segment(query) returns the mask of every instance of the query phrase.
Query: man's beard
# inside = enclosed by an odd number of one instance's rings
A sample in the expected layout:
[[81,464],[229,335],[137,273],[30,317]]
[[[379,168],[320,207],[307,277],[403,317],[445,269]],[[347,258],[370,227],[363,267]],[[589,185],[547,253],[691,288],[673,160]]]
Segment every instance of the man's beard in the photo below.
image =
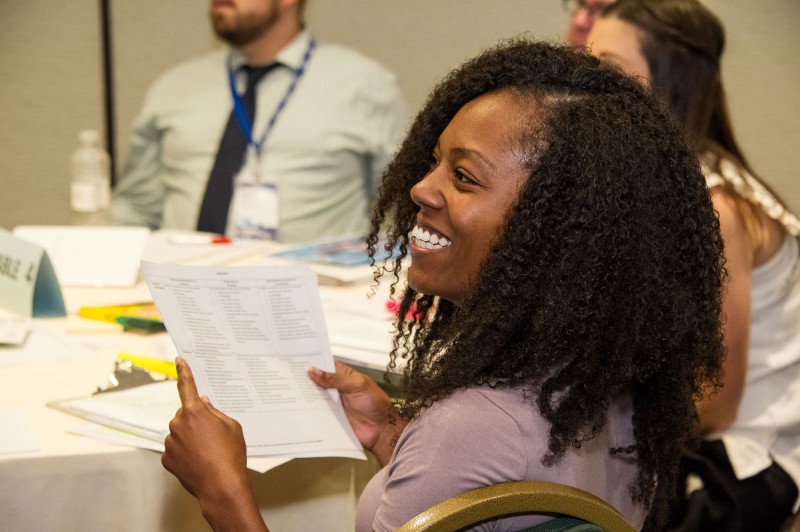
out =
[[275,25],[279,17],[277,0],[274,0],[272,8],[263,17],[255,18],[251,15],[237,15],[232,19],[227,17],[211,15],[212,26],[217,36],[232,45],[238,47],[246,45],[258,38]]

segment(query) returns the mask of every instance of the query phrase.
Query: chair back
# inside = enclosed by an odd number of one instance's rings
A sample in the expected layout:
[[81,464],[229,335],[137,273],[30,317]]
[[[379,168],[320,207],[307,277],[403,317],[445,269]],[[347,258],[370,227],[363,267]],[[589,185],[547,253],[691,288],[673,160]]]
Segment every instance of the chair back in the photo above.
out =
[[[421,513],[399,528],[397,532],[438,532],[455,531],[491,519],[507,515],[536,513],[561,515],[576,518],[582,522],[588,523],[608,532],[635,532],[634,528],[619,511],[601,499],[581,489],[556,483],[539,481],[517,481],[496,484],[471,490],[446,500]],[[573,519],[572,525],[581,524]],[[559,530],[575,530],[567,527]],[[562,520],[560,525],[569,524]],[[535,527],[529,530],[539,530]]]

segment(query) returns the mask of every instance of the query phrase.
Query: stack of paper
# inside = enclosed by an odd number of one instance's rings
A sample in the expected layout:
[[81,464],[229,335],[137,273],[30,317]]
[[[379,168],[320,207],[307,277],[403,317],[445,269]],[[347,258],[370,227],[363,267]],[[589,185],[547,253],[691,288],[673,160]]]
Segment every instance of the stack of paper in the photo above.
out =
[[328,287],[322,286],[320,292],[333,354],[337,359],[360,368],[366,368],[383,372],[386,368],[392,346],[393,325],[396,317],[387,304],[385,290],[368,297],[369,286],[339,287]]
[[165,263],[189,265],[223,265],[238,262],[252,256],[261,255],[275,248],[277,244],[269,241],[249,240],[237,240],[233,241],[217,238],[212,234],[170,229],[163,229],[152,233],[144,253],[143,260],[161,263]]
[[180,406],[175,381],[163,381],[118,391],[110,391],[82,398],[70,399],[49,403],[49,406],[110,427],[158,442],[163,442],[169,432],[168,424]]
[[[374,268],[369,265],[365,236],[349,236],[341,238],[296,246],[270,254],[270,258],[282,261],[309,264],[317,275],[320,284],[338,285],[373,279]],[[388,254],[381,249],[383,245],[379,244],[379,252],[375,262],[383,261]]]
[[[96,426],[88,423],[74,427],[70,432],[111,443],[132,446],[160,452],[164,451],[164,441],[169,432],[169,422],[180,406],[175,380],[168,380],[117,391],[108,391],[87,397],[51,402],[48,406],[94,422]],[[263,458],[249,457],[247,467],[255,471],[264,472],[285,463],[291,458]]]

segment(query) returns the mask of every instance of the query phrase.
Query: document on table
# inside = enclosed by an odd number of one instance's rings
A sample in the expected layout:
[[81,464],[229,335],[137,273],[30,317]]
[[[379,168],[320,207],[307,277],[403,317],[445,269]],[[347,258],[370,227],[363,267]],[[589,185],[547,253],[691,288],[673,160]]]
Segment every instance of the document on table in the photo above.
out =
[[[174,380],[167,380],[120,390],[111,390],[85,397],[49,402],[48,406],[93,422],[72,427],[69,432],[107,442],[164,452],[164,440],[169,432],[169,423],[180,406],[180,401]],[[292,457],[249,457],[247,461],[248,468],[261,473],[287,462]],[[0,407],[0,415],[4,411]]]
[[342,456],[364,459],[363,451],[346,418],[337,391],[319,389],[306,375],[310,364],[332,372],[334,367],[315,275],[306,265],[241,267],[181,266],[142,262],[142,270],[160,314],[177,349],[191,367],[200,393],[208,396],[212,404],[241,423],[249,456],[286,456],[297,457]]
[[181,405],[174,381],[162,381],[121,390],[99,393],[86,397],[50,402],[48,406],[128,433],[162,443],[169,433],[169,422]]
[[0,454],[15,453],[35,452],[40,450],[35,434],[22,410],[14,408],[0,407],[0,425],[4,428],[0,433]]
[[17,364],[66,362],[85,359],[91,356],[91,350],[75,339],[52,327],[45,322],[35,320],[30,323],[30,331],[22,345],[0,345],[0,368]]
[[18,226],[13,231],[14,235],[44,248],[52,261],[60,286],[132,286],[136,284],[140,261],[149,237],[150,230],[142,227],[27,226]]
[[214,242],[211,234],[172,229],[161,229],[151,233],[150,237],[141,259],[147,261],[188,265],[225,265],[246,259],[247,257],[261,255],[278,246],[275,242],[260,240],[250,240],[238,239],[233,242]]
[[13,345],[18,346],[23,344],[29,333],[31,328],[31,323],[30,319],[17,315],[5,312],[0,309],[0,346],[5,345]]
[[[153,439],[138,436],[126,430],[115,429],[106,423],[87,423],[73,425],[67,432],[112,444],[136,447],[163,453],[165,449],[163,442],[158,442]],[[248,469],[261,473],[277,467],[291,460],[291,458],[253,457],[248,457],[247,462]],[[172,386],[176,385],[173,380]],[[173,392],[178,393],[173,389]]]

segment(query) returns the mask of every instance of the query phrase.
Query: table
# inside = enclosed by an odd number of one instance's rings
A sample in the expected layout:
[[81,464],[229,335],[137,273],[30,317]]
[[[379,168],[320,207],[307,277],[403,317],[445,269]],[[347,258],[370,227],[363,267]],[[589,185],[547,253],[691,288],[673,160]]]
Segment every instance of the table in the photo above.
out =
[[[38,452],[0,455],[0,530],[21,531],[157,531],[210,530],[200,513],[198,504],[160,464],[160,455],[156,452],[110,444],[67,433],[77,419],[45,406],[48,401],[88,395],[111,373],[116,353],[123,350],[151,354],[164,339],[161,335],[141,336],[131,333],[111,333],[80,336],[71,331],[73,337],[92,343],[89,355],[82,359],[63,362],[18,364],[0,367],[0,407],[14,407],[23,411],[34,431],[40,447]],[[366,461],[336,458],[296,459],[263,474],[248,472],[256,498],[269,527],[277,530],[353,530],[357,497],[378,466],[373,457]],[[67,307],[72,314],[79,306],[128,302],[150,297],[146,287],[142,282],[134,288],[112,290],[82,288],[64,289]],[[364,318],[385,312],[382,300],[366,300],[367,284],[355,287],[322,287],[326,316],[352,304]],[[45,320],[45,325],[64,331],[72,330],[76,317]],[[258,264],[264,250],[236,259],[239,264]],[[328,327],[343,330],[349,325],[332,317]],[[366,365],[376,372],[375,362]]]

